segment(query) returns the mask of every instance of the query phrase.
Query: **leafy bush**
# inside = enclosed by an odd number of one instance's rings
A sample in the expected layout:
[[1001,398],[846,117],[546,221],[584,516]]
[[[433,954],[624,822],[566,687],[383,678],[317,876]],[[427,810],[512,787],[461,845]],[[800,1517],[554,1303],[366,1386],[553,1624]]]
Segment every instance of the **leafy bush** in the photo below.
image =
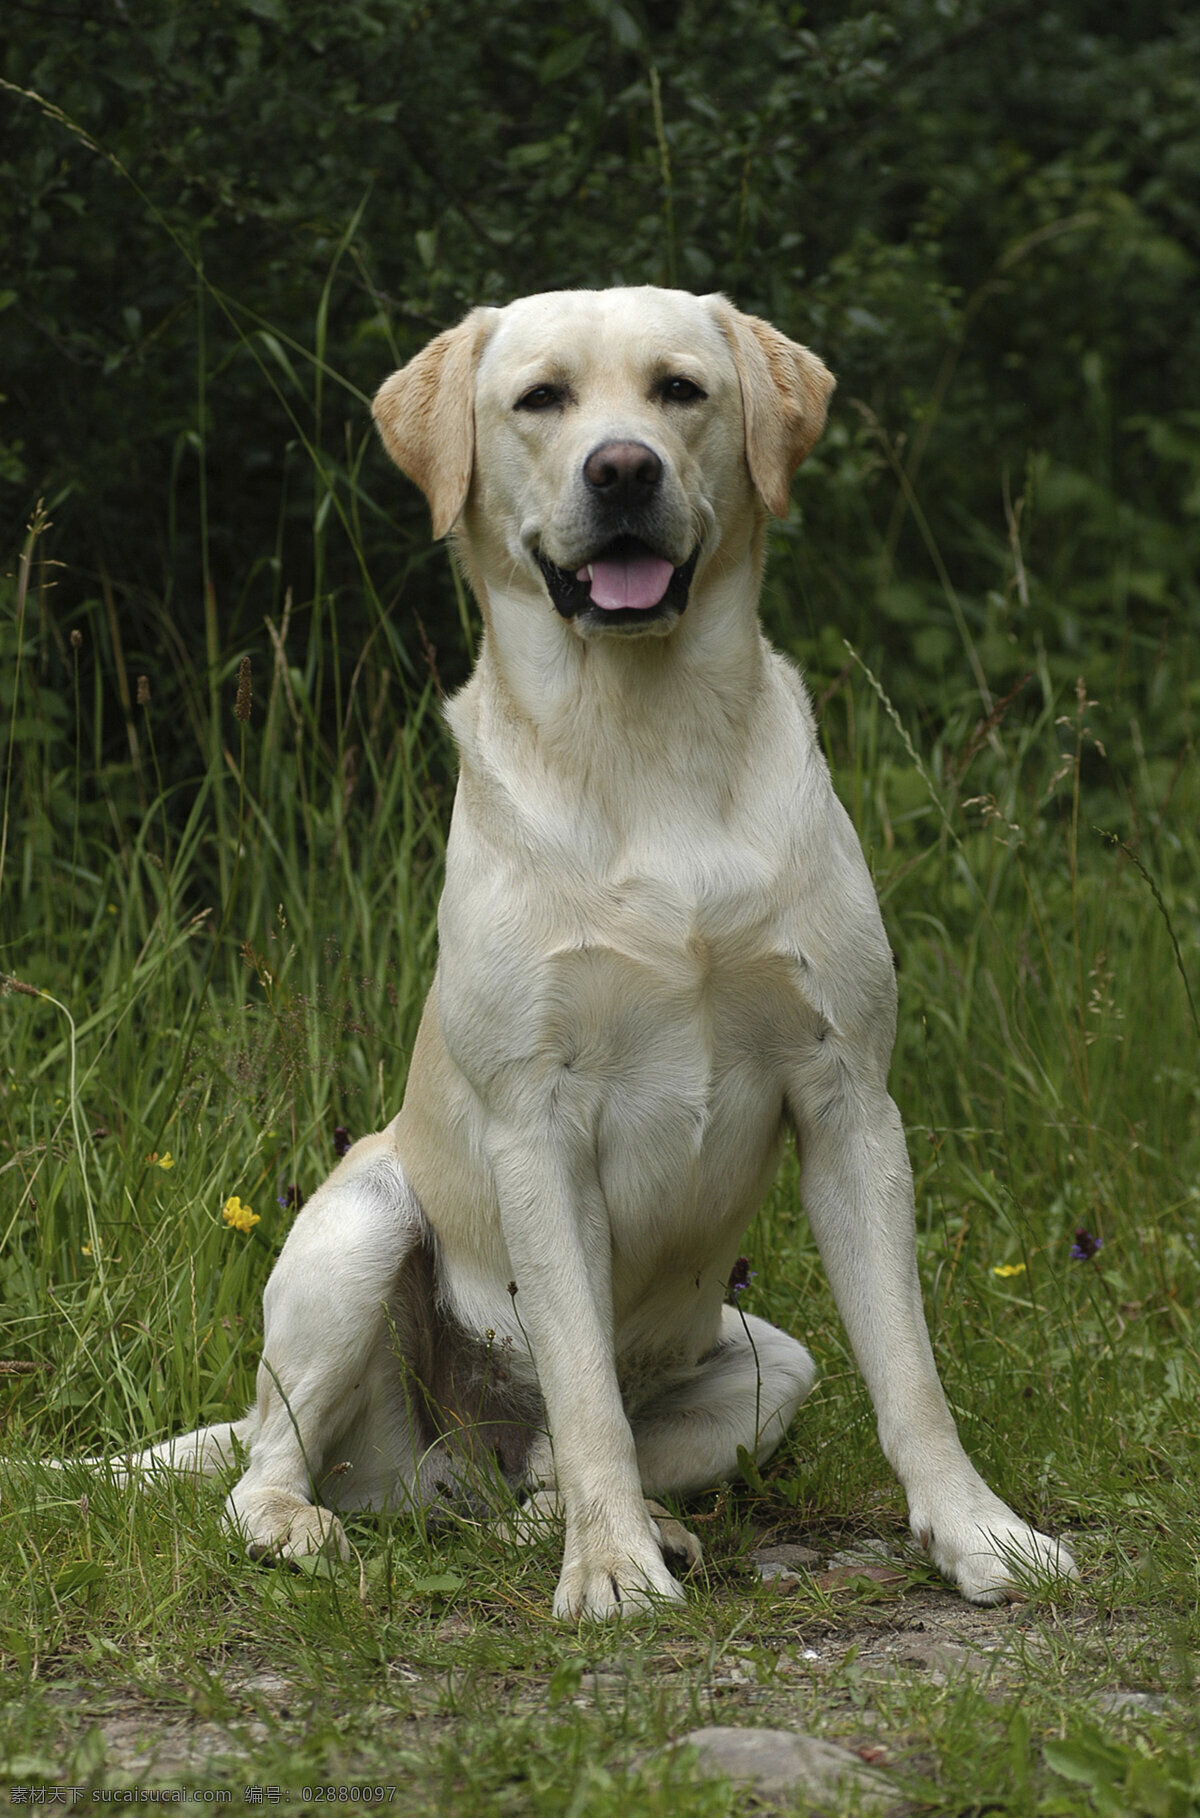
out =
[[[434,10],[410,0],[218,0],[201,10],[170,0],[113,10],[89,2],[74,16],[18,10],[7,28],[0,229],[9,248],[0,372],[12,422],[1,459],[12,549],[38,496],[50,501],[57,588],[42,604],[47,682],[64,691],[63,629],[86,623],[107,672],[214,670],[267,615],[335,613],[361,639],[403,587],[398,660],[423,673],[418,614],[451,682],[463,673],[454,598],[425,552],[425,515],[373,448],[364,402],[386,371],[469,305],[543,287],[649,281],[722,288],[821,349],[842,378],[834,423],[801,493],[812,542],[785,533],[774,589],[774,623],[826,681],[842,666],[836,626],[882,663],[900,711],[940,718],[942,689],[964,677],[985,706],[1039,659],[1066,679],[1098,660],[1154,743],[1153,680],[1196,609],[1200,415],[1184,407],[1199,351],[1192,296],[1200,210],[1200,21],[1182,5],[1135,17],[1116,7],[907,0],[886,9],[731,0],[595,0],[570,20],[546,0],[446,0]],[[104,729],[108,756],[128,744],[124,711]],[[337,702],[325,695],[312,708],[327,731]]]

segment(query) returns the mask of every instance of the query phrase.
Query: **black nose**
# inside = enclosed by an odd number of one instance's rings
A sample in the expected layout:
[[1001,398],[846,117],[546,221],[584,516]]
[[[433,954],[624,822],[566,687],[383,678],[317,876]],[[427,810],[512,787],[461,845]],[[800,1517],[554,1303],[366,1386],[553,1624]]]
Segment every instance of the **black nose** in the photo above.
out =
[[643,503],[648,500],[661,481],[663,469],[660,457],[646,445],[633,441],[613,441],[600,446],[591,453],[585,462],[583,472],[586,484],[593,492],[603,495],[606,503],[623,504]]

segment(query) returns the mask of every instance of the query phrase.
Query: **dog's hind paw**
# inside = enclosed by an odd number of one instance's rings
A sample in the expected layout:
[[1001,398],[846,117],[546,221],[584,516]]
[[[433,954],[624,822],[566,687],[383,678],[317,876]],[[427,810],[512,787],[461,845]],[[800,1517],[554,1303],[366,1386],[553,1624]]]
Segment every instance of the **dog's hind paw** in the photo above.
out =
[[647,1499],[645,1506],[665,1558],[674,1559],[677,1569],[687,1573],[701,1563],[703,1549],[696,1535],[686,1528],[658,1503]]
[[520,1505],[509,1514],[499,1517],[493,1522],[493,1532],[500,1541],[507,1544],[525,1546],[533,1545],[562,1522],[563,1514],[562,1502],[558,1492],[553,1490],[537,1490],[530,1493]]
[[341,1521],[327,1509],[305,1502],[288,1492],[270,1489],[231,1496],[226,1506],[227,1517],[246,1546],[249,1558],[293,1561],[319,1554],[347,1561],[352,1555]]

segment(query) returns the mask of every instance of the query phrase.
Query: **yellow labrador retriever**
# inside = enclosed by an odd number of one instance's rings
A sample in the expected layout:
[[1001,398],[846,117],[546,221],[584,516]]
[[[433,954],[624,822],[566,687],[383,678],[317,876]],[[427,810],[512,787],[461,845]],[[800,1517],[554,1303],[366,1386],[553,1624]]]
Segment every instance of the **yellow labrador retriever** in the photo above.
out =
[[719,297],[645,288],[552,293],[473,312],[385,383],[374,407],[387,452],[428,495],[435,536],[451,532],[486,626],[475,674],[447,710],[462,761],[439,917],[440,962],[417,1038],[404,1107],[387,1130],[358,1142],[298,1217],[266,1290],[264,1357],[249,1417],[158,1446],[135,1462],[204,1470],[249,1451],[227,1512],[253,1550],[286,1556],[346,1543],[335,1509],[503,1505],[504,1486],[565,1518],[565,1556],[553,1608],[562,1617],[598,1617],[682,1592],[665,1557],[699,1550],[647,1497],[694,1492],[737,1473],[739,1447],[761,1462],[777,1447],[815,1376],[809,1352],[786,1333],[725,1305],[731,1266],[791,1130],[800,1142],[802,1196],[918,1539],[969,1599],[994,1602],[1022,1571],[1074,1573],[1067,1550],[1024,1523],[987,1488],[962,1449],[935,1370],[917,1279],[909,1157],[887,1080],[896,998],[891,955],[860,846],[832,787],[801,676],[762,639],[756,610],[768,513],[785,514],[791,477],[820,434],[833,381],[819,358]]

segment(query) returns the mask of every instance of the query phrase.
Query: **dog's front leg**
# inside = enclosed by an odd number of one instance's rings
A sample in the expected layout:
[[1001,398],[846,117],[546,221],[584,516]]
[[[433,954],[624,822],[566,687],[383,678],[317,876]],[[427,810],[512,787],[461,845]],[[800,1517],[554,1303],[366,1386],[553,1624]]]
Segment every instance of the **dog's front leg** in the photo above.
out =
[[926,1327],[917,1270],[911,1172],[898,1110],[882,1088],[856,1079],[840,1064],[836,1079],[807,1080],[791,1099],[801,1146],[801,1193],[843,1321],[876,1410],[881,1446],[907,1493],[912,1531],[942,1572],[972,1601],[992,1604],[1013,1591],[1022,1575],[1075,1574],[1074,1562],[1065,1547],[1027,1525],[987,1487],[965,1454],[939,1380]]
[[664,1564],[658,1536],[643,1499],[632,1432],[622,1403],[614,1355],[611,1285],[611,1235],[607,1212],[593,1162],[581,1154],[569,1155],[553,1132],[530,1133],[493,1128],[488,1146],[516,1288],[513,1306],[533,1352],[548,1423],[555,1479],[566,1518],[564,1563],[553,1603],[557,1617],[602,1619],[658,1598],[682,1599],[683,1591]]

